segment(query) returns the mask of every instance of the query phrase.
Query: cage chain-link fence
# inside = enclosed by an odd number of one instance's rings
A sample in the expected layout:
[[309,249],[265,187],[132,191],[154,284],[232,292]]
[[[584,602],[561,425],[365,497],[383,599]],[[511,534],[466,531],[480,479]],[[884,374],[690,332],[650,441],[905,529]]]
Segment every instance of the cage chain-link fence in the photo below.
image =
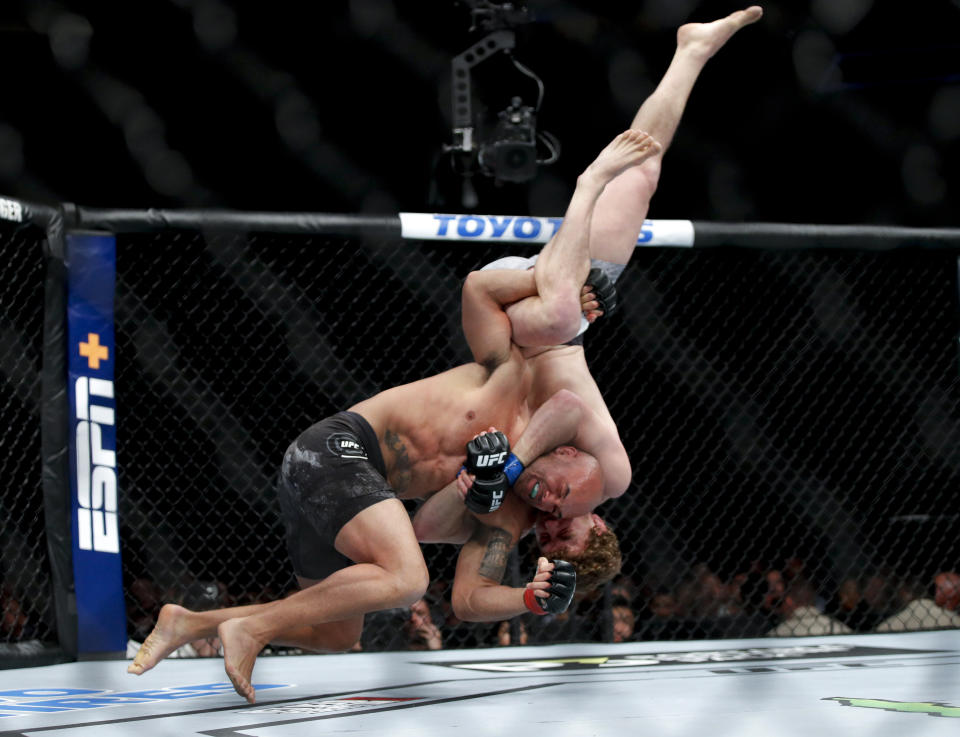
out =
[[[933,605],[933,575],[958,567],[956,492],[959,479],[955,256],[944,252],[857,253],[639,250],[619,283],[623,310],[592,327],[586,338],[587,357],[635,465],[633,488],[599,510],[619,534],[624,557],[623,575],[601,597],[590,597],[558,622],[528,617],[512,626],[458,624],[449,608],[455,548],[434,544],[423,548],[434,580],[427,598],[446,647],[493,645],[504,641],[606,640],[618,621],[626,638],[673,639],[762,635],[784,622],[788,632],[870,630],[917,598],[930,616],[909,626],[947,626],[956,615]],[[468,271],[506,253],[530,254],[531,247],[337,239],[264,234],[218,235],[179,232],[121,237],[118,245],[117,383],[123,538],[132,637],[146,635],[161,601],[176,600],[199,608],[273,599],[294,588],[274,502],[274,475],[287,444],[309,425],[378,391],[449,368],[469,358],[459,330],[459,285]],[[409,647],[417,639],[407,611],[368,616],[366,649]],[[535,563],[531,542],[520,545],[516,584],[526,580]],[[812,613],[831,620],[810,624]]]
[[3,480],[0,520],[0,652],[7,656],[32,654],[40,644],[55,644],[57,639],[44,520],[44,504],[41,478],[41,376],[44,310],[44,261],[42,249],[44,232],[36,227],[0,221],[0,260],[4,265],[4,278],[0,283],[0,454],[0,476]]

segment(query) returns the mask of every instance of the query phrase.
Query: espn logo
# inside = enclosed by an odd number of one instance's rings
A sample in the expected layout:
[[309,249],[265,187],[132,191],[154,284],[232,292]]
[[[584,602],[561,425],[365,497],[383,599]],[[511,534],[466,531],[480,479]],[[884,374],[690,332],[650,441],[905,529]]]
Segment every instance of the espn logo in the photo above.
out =
[[475,465],[478,468],[490,467],[505,464],[508,451],[504,451],[499,453],[493,454],[481,455],[477,457]]
[[78,509],[77,514],[77,540],[79,549],[110,553],[119,553],[119,539],[117,511],[116,449],[104,447],[103,426],[115,426],[114,408],[94,402],[94,398],[113,399],[114,387],[111,380],[81,377],[75,382],[76,422],[76,470]]

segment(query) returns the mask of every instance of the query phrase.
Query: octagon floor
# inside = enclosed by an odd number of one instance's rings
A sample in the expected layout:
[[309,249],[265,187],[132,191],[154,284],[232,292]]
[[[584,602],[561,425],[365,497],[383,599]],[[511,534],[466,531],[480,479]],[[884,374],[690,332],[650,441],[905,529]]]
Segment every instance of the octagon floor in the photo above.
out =
[[253,676],[258,688],[257,704],[247,705],[232,691],[219,659],[169,660],[140,678],[127,675],[122,661],[83,662],[0,671],[0,737],[29,734],[62,737],[185,735],[281,737],[324,734],[435,737],[539,734],[551,737],[627,736],[631,735],[684,736],[788,737],[960,735],[960,630],[925,633],[663,643],[587,644],[540,647],[260,658]]

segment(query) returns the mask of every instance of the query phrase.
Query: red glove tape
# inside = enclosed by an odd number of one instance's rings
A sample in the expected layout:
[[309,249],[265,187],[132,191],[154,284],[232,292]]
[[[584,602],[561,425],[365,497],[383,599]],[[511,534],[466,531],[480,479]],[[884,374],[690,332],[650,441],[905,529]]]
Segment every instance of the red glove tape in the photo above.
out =
[[538,615],[543,615],[547,614],[546,610],[541,607],[539,600],[535,595],[535,589],[525,589],[523,597],[524,603],[528,610]]

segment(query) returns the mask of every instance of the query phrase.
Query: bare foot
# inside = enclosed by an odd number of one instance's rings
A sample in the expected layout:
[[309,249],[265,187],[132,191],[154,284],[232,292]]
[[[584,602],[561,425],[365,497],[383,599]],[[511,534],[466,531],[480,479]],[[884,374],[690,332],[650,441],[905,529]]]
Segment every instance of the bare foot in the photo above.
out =
[[692,23],[681,26],[677,33],[677,48],[703,55],[705,59],[710,58],[740,29],[759,20],[763,13],[761,6],[751,6],[743,10],[737,11],[725,17],[709,23]]
[[162,607],[153,630],[141,646],[132,664],[128,666],[127,672],[136,675],[141,675],[152,668],[173,651],[190,641],[196,639],[197,635],[189,625],[190,610],[174,604],[167,604]]
[[643,131],[631,129],[620,134],[604,148],[583,174],[594,179],[600,186],[604,186],[610,181],[627,168],[638,165],[660,152],[662,148],[659,142],[647,133]]
[[245,628],[243,619],[231,619],[219,625],[218,632],[223,648],[225,670],[237,693],[244,698],[251,704],[255,703],[255,690],[251,683],[252,673],[257,656],[265,644],[255,639]]

